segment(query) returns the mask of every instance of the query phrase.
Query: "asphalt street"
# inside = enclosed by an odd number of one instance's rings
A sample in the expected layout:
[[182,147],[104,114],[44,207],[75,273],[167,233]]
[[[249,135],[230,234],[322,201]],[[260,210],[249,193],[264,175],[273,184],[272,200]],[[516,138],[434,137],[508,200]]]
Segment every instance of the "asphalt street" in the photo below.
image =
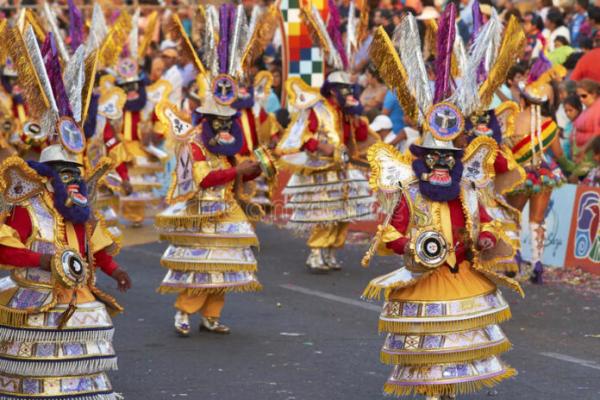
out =
[[[261,293],[233,294],[228,297],[222,320],[232,328],[232,335],[222,336],[197,331],[198,317],[194,316],[192,337],[178,338],[173,329],[173,295],[158,295],[155,291],[165,271],[158,262],[166,243],[153,243],[125,248],[116,259],[130,272],[134,282],[133,290],[125,294],[116,294],[127,312],[115,318],[116,332],[115,344],[118,352],[120,369],[111,375],[115,390],[129,400],[195,399],[326,400],[339,399],[350,400],[383,399],[382,387],[391,368],[379,363],[379,350],[384,338],[376,333],[379,304],[360,301],[360,293],[371,278],[397,268],[398,257],[376,258],[369,269],[360,268],[359,263],[366,246],[349,246],[341,255],[345,270],[327,275],[310,275],[303,266],[307,253],[303,240],[292,236],[289,232],[270,226],[258,226],[261,247],[258,254],[260,279],[265,288]],[[515,347],[503,358],[519,371],[519,375],[497,387],[495,392],[483,391],[466,399],[572,399],[585,400],[600,399],[600,300],[596,297],[585,297],[573,290],[558,286],[534,287],[526,284],[526,299],[504,290],[512,306],[514,318],[502,325]],[[101,277],[99,285],[113,293],[114,282]],[[127,235],[136,235],[135,231],[128,230]]]

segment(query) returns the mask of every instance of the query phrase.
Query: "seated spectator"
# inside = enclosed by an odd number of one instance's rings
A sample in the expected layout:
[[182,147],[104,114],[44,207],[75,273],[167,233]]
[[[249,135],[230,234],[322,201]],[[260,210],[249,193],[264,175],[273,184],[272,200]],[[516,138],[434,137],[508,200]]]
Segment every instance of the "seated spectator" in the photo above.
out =
[[600,31],[598,31],[595,36],[594,45],[595,48],[587,53],[579,59],[571,76],[571,80],[580,81],[586,79],[592,80],[600,84],[600,45]]
[[375,110],[379,113],[381,109],[387,92],[387,88],[381,79],[376,69],[372,64],[368,66],[365,76],[365,86],[360,96],[360,101],[364,108],[364,112],[368,114]]
[[571,21],[569,26],[570,34],[570,38],[572,42],[576,46],[580,45],[579,44],[580,35],[582,26],[585,24],[587,17],[587,9],[589,5],[589,0],[576,0],[574,7],[574,13],[572,16]]
[[561,140],[561,145],[562,143],[564,153],[568,158],[572,160],[571,139],[574,127],[573,125],[575,120],[578,118],[582,111],[583,106],[579,98],[576,94],[571,94],[566,97],[562,104],[567,121],[563,129]]

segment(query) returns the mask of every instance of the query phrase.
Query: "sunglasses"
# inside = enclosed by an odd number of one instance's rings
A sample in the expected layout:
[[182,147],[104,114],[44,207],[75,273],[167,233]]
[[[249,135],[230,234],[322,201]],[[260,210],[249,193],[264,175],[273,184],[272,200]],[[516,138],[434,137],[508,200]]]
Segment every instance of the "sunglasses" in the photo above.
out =
[[586,99],[588,98],[588,94],[579,94],[579,98],[582,99]]

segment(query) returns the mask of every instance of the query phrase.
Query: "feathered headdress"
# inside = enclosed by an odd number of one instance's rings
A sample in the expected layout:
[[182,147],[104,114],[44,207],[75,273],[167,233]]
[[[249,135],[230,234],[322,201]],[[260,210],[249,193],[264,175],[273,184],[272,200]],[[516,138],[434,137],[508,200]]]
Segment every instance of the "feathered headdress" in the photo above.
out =
[[525,42],[525,36],[516,19],[511,18],[502,36],[502,25],[496,13],[493,13],[488,21],[477,29],[468,50],[460,43],[456,33],[456,6],[450,2],[440,19],[436,45],[435,80],[432,87],[421,51],[421,43],[415,17],[409,14],[404,17],[391,40],[381,27],[376,31],[371,48],[372,59],[387,85],[395,89],[399,100],[409,118],[426,129],[425,141],[436,142],[440,147],[451,146],[451,142],[461,131],[464,117],[479,110],[486,109],[494,92],[503,82],[508,70],[515,62]]
[[173,15],[168,33],[171,38],[180,42],[182,49],[195,64],[197,69],[203,77],[206,83],[202,85],[210,89],[205,91],[205,102],[213,102],[226,107],[231,104],[237,99],[237,88],[239,83],[247,78],[245,71],[249,68],[262,53],[271,40],[278,23],[279,15],[278,2],[266,8],[255,6],[248,17],[242,5],[224,4],[218,7],[211,5],[201,6],[204,25],[202,60],[196,53],[177,15]]
[[61,144],[65,161],[71,161],[85,149],[85,138],[80,127],[85,118],[94,80],[96,60],[96,52],[86,59],[83,45],[79,46],[65,66],[63,73],[56,41],[52,32],[48,34],[41,49],[39,45],[32,27],[28,26],[22,34],[17,28],[8,29],[7,35],[11,41],[9,52],[14,62],[32,118],[39,121],[42,131],[46,133],[51,144]]

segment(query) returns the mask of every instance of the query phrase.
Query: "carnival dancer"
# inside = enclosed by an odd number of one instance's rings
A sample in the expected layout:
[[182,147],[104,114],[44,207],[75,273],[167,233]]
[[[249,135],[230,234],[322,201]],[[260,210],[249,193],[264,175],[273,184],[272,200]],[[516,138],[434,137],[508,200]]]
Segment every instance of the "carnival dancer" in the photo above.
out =
[[[329,29],[324,30],[325,24],[316,8],[306,4],[302,9],[303,17],[316,38],[327,38],[320,44],[327,52],[328,63],[334,67],[334,71],[330,73],[320,91],[311,88],[298,78],[289,78],[286,83],[289,104],[296,113],[276,149],[282,163],[294,173],[283,192],[286,197],[286,206],[293,211],[287,226],[298,231],[311,231],[307,244],[311,251],[305,265],[313,272],[320,273],[341,269],[341,265],[336,256],[336,251],[344,246],[350,221],[371,217],[373,200],[364,173],[349,165],[350,158],[357,157],[359,147],[368,143],[376,135],[370,134],[367,121],[360,117],[362,109],[355,92],[355,85],[351,83],[346,50],[341,46],[328,46],[327,43],[341,43],[340,32],[334,27],[339,18],[335,5],[330,8]],[[350,34],[347,40],[354,40]]]
[[[402,154],[384,143],[372,146],[368,156],[372,170],[371,183],[388,215],[363,261],[365,266],[378,248],[385,254],[403,255],[405,267],[371,281],[364,293],[365,298],[377,298],[383,292],[385,300],[379,323],[379,329],[387,334],[381,353],[381,361],[394,366],[384,389],[386,393],[400,396],[418,394],[431,399],[453,399],[458,395],[494,385],[517,373],[498,358],[512,346],[498,324],[510,318],[510,309],[496,284],[503,284],[522,294],[518,282],[494,272],[494,262],[514,254],[513,241],[503,235],[502,228],[488,211],[488,205],[495,206],[494,199],[486,195],[494,174],[494,163],[499,150],[495,140],[484,136],[475,139],[463,150],[452,143],[464,130],[464,115],[469,115],[495,91],[497,82],[487,79],[481,85],[467,77],[479,66],[489,43],[489,31],[474,42],[459,85],[453,90],[450,84],[452,48],[445,45],[454,41],[456,6],[450,3],[441,19],[438,40],[435,91],[430,92],[424,61],[421,56],[419,35],[415,18],[408,14],[400,24],[397,45],[403,51],[398,53],[382,28],[376,32],[370,53],[385,82],[396,89],[408,114],[422,126],[423,136],[421,143],[410,146],[410,153]],[[507,27],[490,77],[503,76],[525,38],[514,18]],[[473,104],[467,94],[478,94]],[[487,23],[485,30],[493,29]]]
[[155,106],[162,100],[167,98],[171,90],[171,86],[168,82],[161,80],[149,85],[146,79],[139,73],[138,57],[139,53],[137,19],[140,13],[136,12],[134,16],[126,48],[113,71],[116,77],[116,85],[126,93],[127,99],[124,106],[121,124],[121,136],[131,160],[128,166],[128,171],[133,193],[121,198],[122,216],[136,228],[142,225],[148,211],[156,208],[160,203],[160,199],[155,191],[160,190],[162,185],[157,174],[164,170],[164,163],[168,158],[168,154],[153,143],[156,119],[154,111]]
[[[521,82],[520,87],[521,93],[521,111],[517,116],[515,123],[515,134],[509,139],[516,161],[526,170],[526,181],[507,196],[509,203],[517,209],[522,210],[529,201],[529,223],[531,238],[531,264],[533,268],[531,279],[533,283],[543,283],[543,255],[545,235],[545,219],[553,188],[561,184],[566,180],[556,160],[565,159],[559,139],[559,129],[553,118],[552,106],[555,96],[551,83],[554,80],[561,80],[566,74],[566,70],[560,65],[554,66],[542,55],[531,69],[527,84]],[[519,253],[516,262],[523,263]]]
[[109,230],[116,240],[121,240],[122,234],[118,211],[120,207],[120,194],[131,195],[133,189],[129,179],[127,164],[131,159],[125,148],[124,143],[120,141],[116,133],[119,128],[119,123],[122,117],[126,96],[122,89],[114,85],[114,79],[109,75],[103,75],[99,80],[98,86],[94,88],[90,102],[87,118],[84,128],[87,143],[85,157],[86,166],[87,170],[93,170],[104,157],[110,157],[116,167],[102,181],[96,201],[95,207],[101,214]]
[[[170,128],[170,137],[175,144],[176,166],[167,198],[170,206],[156,217],[161,239],[169,241],[170,245],[161,258],[161,263],[168,271],[159,288],[159,293],[177,293],[175,323],[175,331],[183,337],[190,334],[190,314],[200,313],[202,317],[201,329],[220,334],[230,333],[230,328],[221,322],[221,312],[225,302],[226,293],[256,291],[262,288],[255,275],[257,264],[252,247],[259,245],[254,229],[237,200],[238,188],[261,175],[262,168],[274,176],[274,163],[266,151],[257,151],[256,156],[262,163],[249,159],[241,160],[239,156],[243,149],[250,151],[237,111],[230,106],[237,99],[238,87],[237,74],[228,74],[230,62],[240,53],[229,51],[239,46],[228,45],[233,39],[257,43],[271,21],[269,16],[275,7],[260,11],[254,31],[249,30],[250,37],[242,37],[232,34],[247,31],[243,8],[226,4],[217,9],[213,6],[205,6],[207,49],[202,60],[193,56],[197,68],[201,73],[197,80],[198,90],[193,96],[201,99],[202,106],[187,115],[165,101],[156,108],[161,123]],[[195,55],[188,41],[183,41],[184,51]],[[184,34],[178,18],[173,20],[182,38]],[[236,68],[254,61],[240,58]],[[237,21],[234,25],[219,25],[219,21]]]
[[16,28],[11,29],[11,55],[17,62],[19,76],[31,78],[22,80],[31,114],[38,119],[43,127],[52,127],[49,135],[53,143],[42,150],[39,162],[25,162],[15,156],[6,160],[1,165],[3,208],[7,215],[0,229],[0,262],[12,269],[10,276],[1,280],[0,342],[0,376],[4,383],[0,389],[0,399],[24,398],[102,400],[116,399],[106,372],[116,368],[116,356],[112,345],[113,327],[109,313],[123,310],[113,298],[95,287],[95,266],[117,281],[119,289],[125,291],[132,285],[127,273],[114,262],[111,255],[116,249],[102,222],[93,212],[95,191],[99,180],[110,166],[110,161],[103,162],[85,179],[83,173],[82,154],[85,149],[85,139],[80,126],[85,114],[84,100],[92,88],[85,85],[85,77],[82,47],[66,65],[64,78],[52,34],[48,35],[41,52],[32,29],[28,27],[22,35]]

